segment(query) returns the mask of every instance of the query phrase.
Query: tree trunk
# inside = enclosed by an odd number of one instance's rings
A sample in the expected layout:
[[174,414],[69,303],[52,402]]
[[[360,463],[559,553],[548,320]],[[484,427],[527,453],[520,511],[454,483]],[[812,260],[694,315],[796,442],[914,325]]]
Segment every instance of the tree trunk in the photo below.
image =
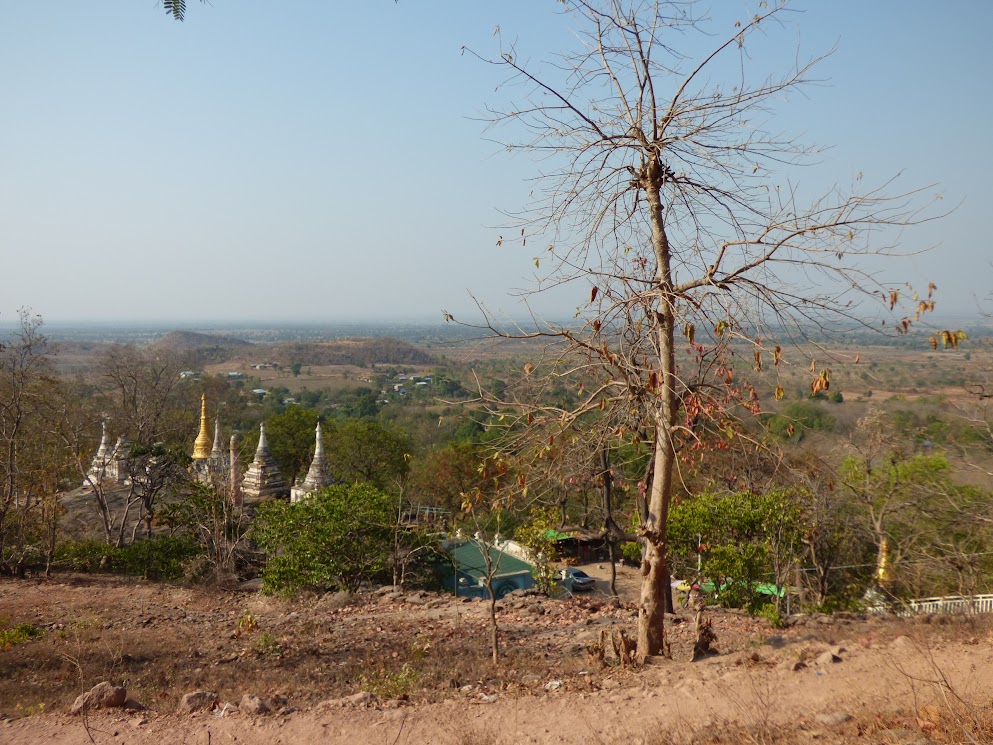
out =
[[498,629],[496,617],[496,598],[492,590],[492,582],[489,583],[490,605],[491,646],[492,656],[492,661],[494,665],[498,665],[498,656],[499,652],[498,639]]
[[664,224],[663,207],[660,195],[664,177],[659,159],[653,153],[644,163],[642,183],[649,205],[653,247],[657,269],[656,295],[658,306],[655,312],[658,338],[660,387],[658,408],[655,413],[656,424],[653,475],[648,503],[648,515],[642,530],[646,542],[642,564],[643,580],[639,613],[637,655],[640,661],[649,655],[669,654],[664,625],[667,591],[671,591],[668,568],[667,523],[675,461],[675,449],[673,439],[677,404],[674,332],[675,314],[670,250]]
[[612,476],[610,468],[609,453],[604,446],[600,451],[600,459],[603,523],[603,533],[607,541],[611,570],[610,590],[613,597],[617,597],[616,584],[616,558],[615,525],[612,512]]
[[608,536],[608,546],[611,569],[610,582],[610,592],[613,597],[617,597],[618,595],[616,587],[616,557],[615,542],[612,537]]

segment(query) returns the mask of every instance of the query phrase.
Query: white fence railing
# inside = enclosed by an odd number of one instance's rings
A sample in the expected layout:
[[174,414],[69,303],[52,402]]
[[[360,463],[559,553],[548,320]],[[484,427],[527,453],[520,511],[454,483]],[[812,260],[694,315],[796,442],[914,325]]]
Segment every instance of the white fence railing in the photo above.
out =
[[926,598],[908,601],[907,605],[911,613],[918,614],[974,614],[993,613],[993,595],[976,595],[972,596],[950,596]]

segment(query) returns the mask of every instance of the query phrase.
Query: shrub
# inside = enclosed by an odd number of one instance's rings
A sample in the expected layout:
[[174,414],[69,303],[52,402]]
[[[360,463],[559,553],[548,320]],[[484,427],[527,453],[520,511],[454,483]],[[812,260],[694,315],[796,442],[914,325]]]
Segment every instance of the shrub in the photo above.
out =
[[802,439],[806,431],[823,432],[830,432],[834,430],[836,419],[825,410],[819,401],[809,400],[789,404],[783,407],[779,413],[771,415],[764,415],[762,419],[772,434],[784,439]]
[[558,559],[558,532],[556,528],[557,522],[554,508],[533,508],[525,524],[518,525],[514,533],[515,540],[529,551],[533,577],[538,588],[546,594],[552,591],[556,572],[553,563]]
[[397,504],[395,500],[369,484],[355,484],[351,486],[335,485],[319,492],[298,503],[272,502],[259,506],[251,534],[267,554],[266,565],[262,572],[263,588],[266,592],[293,594],[304,589],[334,589],[357,590],[363,582],[386,578],[391,562],[397,527]]
[[642,549],[641,544],[634,542],[625,542],[621,544],[621,551],[624,562],[634,566],[640,565],[642,556]]
[[36,627],[30,624],[19,624],[9,629],[0,629],[0,649],[6,649],[35,637],[41,636],[43,632]]
[[362,675],[361,680],[361,687],[366,690],[384,699],[397,699],[407,696],[415,687],[419,681],[420,675],[419,671],[409,663],[405,662],[399,670],[392,672],[381,670],[369,675]]
[[262,655],[278,655],[282,653],[282,647],[278,639],[273,635],[267,632],[261,632],[254,646],[256,652]]
[[188,538],[173,536],[156,536],[124,547],[115,547],[99,541],[68,541],[57,546],[55,554],[55,565],[66,570],[93,573],[102,571],[130,576],[142,576],[149,579],[172,580],[181,578],[184,573],[184,563],[200,553],[199,547]]
[[784,622],[781,614],[774,604],[768,603],[759,607],[755,614],[757,617],[765,619],[769,624],[771,628],[780,629],[784,627]]

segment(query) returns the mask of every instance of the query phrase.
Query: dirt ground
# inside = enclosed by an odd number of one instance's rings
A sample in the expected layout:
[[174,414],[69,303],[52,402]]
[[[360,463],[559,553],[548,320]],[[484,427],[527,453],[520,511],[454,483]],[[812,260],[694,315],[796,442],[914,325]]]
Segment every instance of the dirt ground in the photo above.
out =
[[[719,653],[690,663],[694,615],[687,611],[669,618],[672,656],[638,668],[588,656],[587,645],[620,628],[634,636],[636,575],[624,569],[621,601],[612,601],[602,590],[577,598],[512,597],[500,602],[501,662],[495,667],[489,659],[486,606],[429,593],[394,593],[390,587],[354,596],[332,595],[286,600],[245,592],[163,585],[96,576],[66,575],[47,581],[0,581],[0,630],[29,623],[43,633],[0,650],[0,743],[202,744],[243,743],[453,744],[560,743],[858,742],[863,743],[993,742],[993,627],[983,619],[888,619],[850,615],[801,617],[781,631],[745,614],[710,610]],[[68,714],[75,696],[103,680],[128,688],[128,704],[82,717]],[[181,696],[198,689],[216,692],[219,706],[210,712],[178,713]],[[237,710],[245,694],[256,694],[271,705],[271,714],[253,717]],[[583,567],[598,577],[607,576],[604,567]]]

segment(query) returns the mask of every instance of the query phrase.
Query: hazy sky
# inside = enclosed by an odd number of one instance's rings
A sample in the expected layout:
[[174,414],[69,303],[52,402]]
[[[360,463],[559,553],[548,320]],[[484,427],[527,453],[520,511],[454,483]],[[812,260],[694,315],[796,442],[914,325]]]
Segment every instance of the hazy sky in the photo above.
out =
[[[92,319],[333,320],[393,318],[439,320],[442,307],[463,316],[472,291],[494,309],[518,312],[507,291],[530,284],[534,245],[496,248],[500,212],[524,205],[538,163],[501,153],[474,119],[488,103],[504,102],[496,70],[460,52],[463,44],[485,53],[496,52],[495,26],[517,43],[518,55],[536,58],[574,46],[571,21],[553,0],[461,1],[214,0],[208,5],[189,0],[185,24],[168,19],[155,0],[0,0],[0,313],[6,321],[24,304],[54,322]],[[955,212],[944,220],[904,234],[907,250],[940,243],[934,251],[894,267],[891,276],[939,284],[938,309],[972,312],[993,281],[988,219],[993,207],[993,145],[990,141],[993,58],[988,51],[993,2],[806,0],[780,36],[810,55],[838,47],[819,69],[826,83],[793,97],[776,112],[784,128],[814,143],[833,145],[820,167],[805,171],[803,188],[817,190],[861,170],[872,183],[901,172],[904,187],[934,183]],[[550,296],[538,309],[566,317],[581,300],[582,290]],[[714,7],[748,9],[742,0],[714,1]]]

